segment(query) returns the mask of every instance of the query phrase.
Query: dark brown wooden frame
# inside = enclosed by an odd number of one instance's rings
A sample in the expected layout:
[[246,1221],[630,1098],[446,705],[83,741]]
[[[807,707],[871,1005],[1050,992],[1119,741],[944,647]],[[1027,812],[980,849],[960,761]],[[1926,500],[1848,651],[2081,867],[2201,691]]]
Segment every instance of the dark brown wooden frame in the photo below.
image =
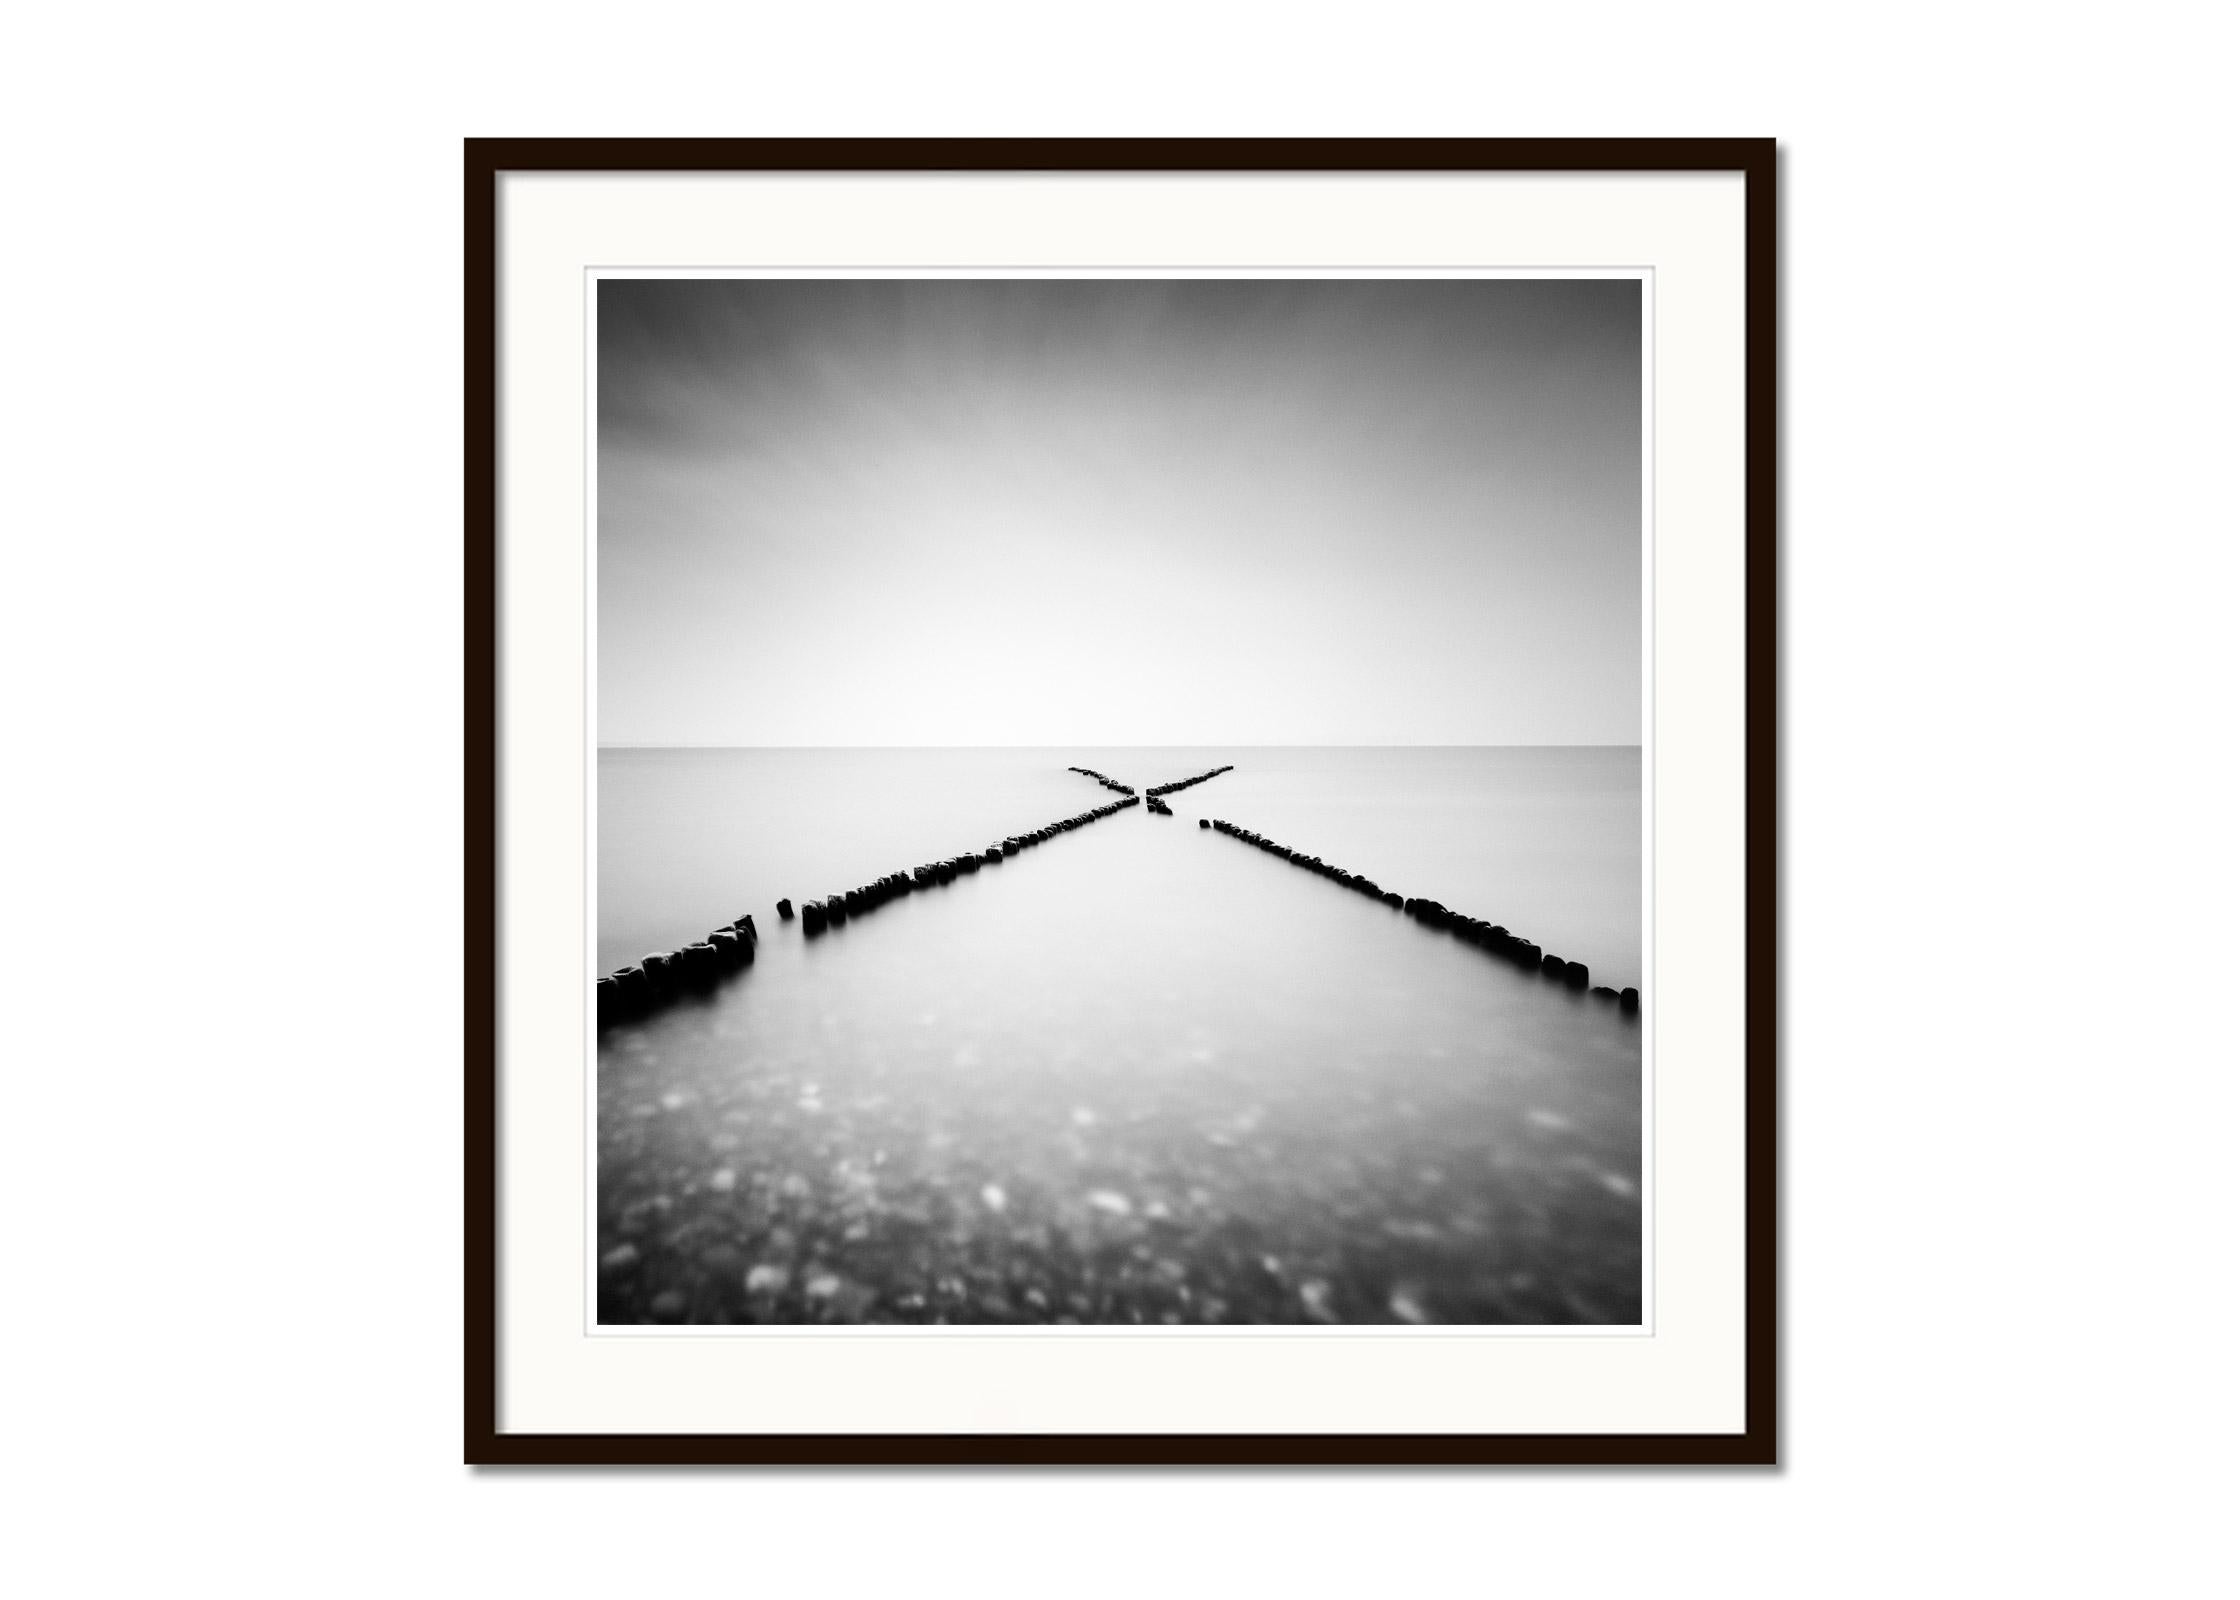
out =
[[[468,139],[465,143],[465,1460],[481,1465],[795,1464],[795,1465],[1772,1465],[1777,1461],[1776,297],[1775,143],[1771,139],[1189,140]],[[498,208],[500,180],[509,173],[561,171],[1738,172],[1746,180],[1746,1424],[1741,1433],[1698,1435],[683,1435],[506,1433],[499,1429],[497,1271],[497,830]]]

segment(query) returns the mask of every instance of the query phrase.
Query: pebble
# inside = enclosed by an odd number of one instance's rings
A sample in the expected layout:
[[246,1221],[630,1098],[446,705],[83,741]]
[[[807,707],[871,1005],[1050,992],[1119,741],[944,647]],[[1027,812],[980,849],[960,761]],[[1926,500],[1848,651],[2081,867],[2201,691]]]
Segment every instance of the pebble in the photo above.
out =
[[732,1168],[722,1168],[713,1173],[708,1180],[709,1188],[718,1193],[730,1193],[736,1186],[736,1174]]
[[1391,1293],[1388,1304],[1393,1315],[1406,1322],[1421,1325],[1431,1321],[1430,1316],[1411,1290],[1405,1287],[1395,1287]]
[[1001,1213],[1006,1209],[1007,1197],[1001,1186],[991,1183],[984,1186],[979,1193],[983,1203],[990,1211]]
[[783,1265],[763,1263],[752,1267],[745,1276],[745,1287],[748,1293],[778,1293],[784,1290],[790,1279],[789,1269]]
[[600,1258],[601,1271],[620,1271],[635,1265],[639,1258],[639,1252],[634,1245],[626,1243],[608,1251]]
[[683,1320],[687,1304],[686,1298],[682,1291],[671,1289],[656,1296],[651,1305],[651,1312],[656,1321],[667,1322],[678,1322]]
[[1383,1232],[1395,1238],[1417,1242],[1435,1242],[1443,1236],[1440,1227],[1427,1222],[1411,1220],[1391,1220],[1383,1224]]
[[1088,1203],[1093,1207],[1114,1216],[1129,1216],[1133,1210],[1132,1204],[1126,1196],[1110,1190],[1096,1190],[1087,1195]]
[[1336,1313],[1329,1303],[1330,1287],[1324,1280],[1314,1279],[1302,1283],[1299,1288],[1300,1299],[1305,1310],[1313,1320],[1324,1323],[1333,1323],[1338,1320]]
[[843,1281],[838,1275],[826,1272],[817,1274],[809,1278],[804,1287],[804,1292],[812,1298],[827,1299],[837,1295],[843,1287]]

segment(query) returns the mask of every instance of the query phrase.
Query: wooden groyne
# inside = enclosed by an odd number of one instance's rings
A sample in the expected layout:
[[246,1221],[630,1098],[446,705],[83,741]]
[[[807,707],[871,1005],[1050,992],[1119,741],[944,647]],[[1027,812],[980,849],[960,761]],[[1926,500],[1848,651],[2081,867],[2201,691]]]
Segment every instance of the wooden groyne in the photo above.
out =
[[1095,770],[1073,765],[1066,770],[1091,778],[1110,790],[1124,795],[1133,796],[1138,792],[1133,788]]
[[1022,834],[1013,835],[980,851],[924,864],[905,872],[891,873],[867,885],[820,900],[806,900],[799,911],[803,934],[812,937],[874,910],[903,895],[953,882],[958,876],[977,872],[1058,836],[1140,803],[1132,791],[1127,798]]
[[[751,914],[675,951],[650,953],[641,962],[599,979],[596,988],[599,1025],[644,1017],[676,999],[712,990],[724,976],[753,963],[758,937]],[[945,884],[1141,802],[1131,791],[1127,798],[1003,840],[980,851],[925,864],[825,899],[805,901],[797,912],[804,936],[816,936],[908,893]],[[790,898],[776,902],[780,921],[795,921],[796,910]]]
[[1200,827],[1219,831],[1405,913],[1422,924],[1441,929],[1516,966],[1607,1003],[1615,1003],[1628,1015],[1638,1012],[1639,992],[1630,986],[1622,990],[1590,985],[1589,969],[1582,963],[1567,960],[1498,925],[1453,911],[1434,900],[1404,897],[1357,873],[1353,873],[1219,819],[1200,819]]
[[751,913],[711,932],[707,937],[673,951],[650,953],[639,963],[601,978],[596,985],[597,1015],[601,1025],[645,1015],[682,996],[711,991],[724,976],[753,963],[758,937]]
[[1235,769],[1233,764],[1219,767],[1186,779],[1151,787],[1145,791],[1146,796],[1154,798],[1176,792],[1200,784]]

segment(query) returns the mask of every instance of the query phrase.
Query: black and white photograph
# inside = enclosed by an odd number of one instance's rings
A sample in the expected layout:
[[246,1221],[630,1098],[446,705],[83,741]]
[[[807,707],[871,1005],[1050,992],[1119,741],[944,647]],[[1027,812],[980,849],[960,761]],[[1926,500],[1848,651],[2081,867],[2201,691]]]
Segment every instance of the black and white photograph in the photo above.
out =
[[868,1326],[1549,1328],[1638,1334],[1650,1323],[1645,1042],[1656,1003],[1645,924],[1645,276],[1617,271],[1364,276],[600,274],[592,284],[594,923],[588,1266],[597,1332]]

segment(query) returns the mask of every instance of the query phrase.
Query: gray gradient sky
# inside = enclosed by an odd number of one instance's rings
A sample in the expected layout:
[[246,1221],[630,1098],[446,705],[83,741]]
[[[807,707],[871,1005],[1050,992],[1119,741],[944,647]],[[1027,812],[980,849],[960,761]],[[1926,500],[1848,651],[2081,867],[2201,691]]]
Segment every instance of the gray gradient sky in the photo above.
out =
[[604,744],[1014,744],[1631,743],[1640,738],[1640,285],[1633,281],[936,281],[604,280],[598,287],[599,741]]

